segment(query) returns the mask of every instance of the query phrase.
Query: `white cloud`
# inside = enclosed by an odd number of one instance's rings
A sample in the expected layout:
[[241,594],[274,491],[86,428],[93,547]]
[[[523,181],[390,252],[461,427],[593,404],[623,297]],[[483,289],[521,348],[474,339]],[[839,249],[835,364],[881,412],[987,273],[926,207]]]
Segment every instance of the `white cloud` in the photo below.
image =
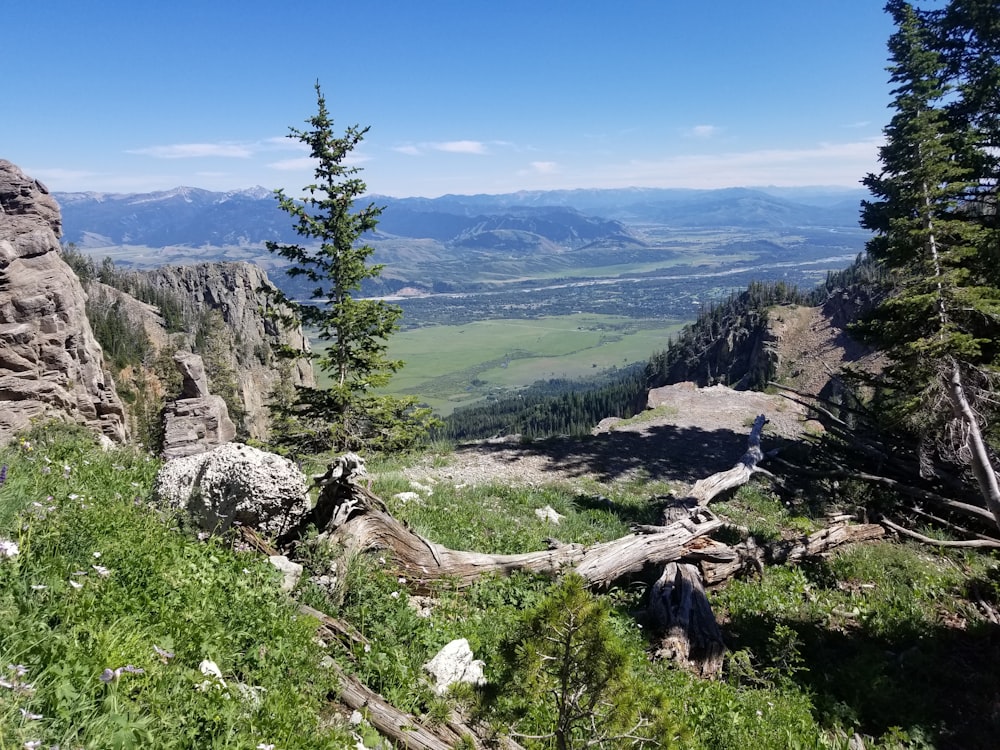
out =
[[535,161],[530,164],[531,168],[534,173],[547,175],[558,172],[559,168],[557,163],[552,161]]
[[791,149],[763,149],[754,151],[683,155],[654,161],[635,160],[619,166],[592,180],[611,186],[644,186],[706,188],[757,185],[790,186],[815,185],[857,185],[864,175],[877,169],[877,152],[881,139],[869,139],[848,143],[821,143],[811,148]]
[[420,156],[423,152],[420,148],[415,145],[409,144],[395,147],[392,150],[405,155],[412,156]]
[[156,158],[168,159],[201,158],[213,157],[224,158],[248,158],[254,155],[255,150],[252,145],[231,143],[190,143],[188,144],[176,144],[160,146],[155,146],[127,151],[127,153],[150,156]]
[[721,130],[717,126],[706,124],[694,126],[687,131],[687,136],[695,138],[701,138],[705,139],[710,138],[718,134]]
[[313,170],[316,163],[311,157],[301,157],[299,158],[287,159],[269,163],[266,166],[272,169],[282,171]]
[[98,176],[98,173],[81,170],[73,170],[58,168],[52,168],[48,169],[43,168],[39,169],[25,169],[26,173],[31,175],[34,178],[46,183],[50,181],[61,184],[83,181]]
[[482,141],[466,140],[458,140],[428,144],[429,147],[435,150],[451,153],[476,154],[484,154],[489,153],[486,146]]

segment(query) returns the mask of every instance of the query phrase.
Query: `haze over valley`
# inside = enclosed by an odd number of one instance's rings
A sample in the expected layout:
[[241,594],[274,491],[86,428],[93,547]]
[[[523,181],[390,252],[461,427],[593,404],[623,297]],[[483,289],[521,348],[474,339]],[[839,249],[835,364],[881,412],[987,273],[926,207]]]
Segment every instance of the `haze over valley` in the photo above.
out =
[[[394,379],[392,389],[420,397],[441,413],[543,379],[584,377],[642,362],[667,345],[668,338],[705,307],[754,281],[779,280],[808,290],[861,253],[867,234],[856,225],[861,190],[804,188],[696,190],[635,188],[618,190],[529,191],[503,195],[445,196],[435,199],[370,196],[384,210],[376,231],[367,238],[383,274],[362,292],[389,298],[403,309],[402,331],[391,340],[393,354],[408,364]],[[283,261],[265,249],[265,241],[300,242],[271,193],[261,188],[223,193],[187,188],[148,194],[55,193],[63,212],[64,241],[95,257],[110,257],[120,267],[142,268],[216,260],[246,260],[262,267],[292,297],[307,298],[311,288],[285,275]]]

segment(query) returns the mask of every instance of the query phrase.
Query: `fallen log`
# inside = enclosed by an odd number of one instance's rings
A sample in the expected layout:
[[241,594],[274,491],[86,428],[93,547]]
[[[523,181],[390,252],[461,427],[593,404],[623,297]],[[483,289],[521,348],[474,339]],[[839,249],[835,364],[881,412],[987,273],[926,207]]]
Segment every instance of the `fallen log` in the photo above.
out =
[[[399,747],[414,750],[450,750],[470,741],[475,748],[483,748],[484,744],[468,727],[456,721],[447,722],[432,728],[417,721],[415,717],[394,707],[354,677],[345,673],[337,664],[331,663],[330,668],[337,674],[340,684],[339,702],[353,710],[358,710],[379,733],[391,740]],[[500,746],[513,750],[517,750],[521,747],[510,739],[500,740]]]
[[448,549],[417,534],[387,512],[379,499],[362,487],[355,486],[352,496],[345,499],[343,491],[334,489],[328,498],[324,487],[317,505],[330,501],[338,505],[324,534],[333,543],[352,553],[367,552],[386,552],[391,554],[395,568],[419,589],[426,590],[431,582],[446,580],[457,587],[468,587],[486,573],[510,574],[516,571],[552,575],[572,567],[595,589],[607,589],[617,582],[652,567],[684,557],[693,541],[722,527],[725,523],[705,508],[697,509],[691,516],[662,527],[648,527],[615,540],[586,547],[576,544],[561,545],[547,550],[511,555],[500,555]]
[[748,569],[762,570],[766,564],[793,564],[817,557],[838,547],[848,544],[878,539],[886,536],[886,529],[881,524],[837,524],[800,539],[780,540],[764,545],[758,545],[751,537],[740,544],[730,546],[714,540],[706,539],[686,556],[686,561],[697,562],[704,582],[708,586],[717,585]]

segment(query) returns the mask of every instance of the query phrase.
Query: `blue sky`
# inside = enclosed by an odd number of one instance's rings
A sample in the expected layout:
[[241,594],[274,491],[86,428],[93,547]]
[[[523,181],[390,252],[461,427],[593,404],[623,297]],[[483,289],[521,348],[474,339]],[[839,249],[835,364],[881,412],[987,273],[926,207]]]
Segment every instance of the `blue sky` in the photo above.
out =
[[354,156],[370,192],[399,197],[565,188],[838,185],[856,187],[866,172],[877,170],[876,150],[889,115],[885,43],[892,29],[879,0],[620,0],[430,0],[275,2],[213,0],[50,0],[3,4],[5,73],[0,78],[0,158],[7,158],[55,191],[145,192],[183,185],[222,191],[261,185],[295,192],[312,179],[306,155],[285,135],[315,112],[314,82],[319,79],[337,128],[358,124],[372,128]]

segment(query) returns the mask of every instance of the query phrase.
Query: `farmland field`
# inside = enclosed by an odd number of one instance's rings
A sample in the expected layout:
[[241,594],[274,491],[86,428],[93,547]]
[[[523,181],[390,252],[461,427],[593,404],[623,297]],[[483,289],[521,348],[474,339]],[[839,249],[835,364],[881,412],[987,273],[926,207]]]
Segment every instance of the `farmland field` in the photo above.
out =
[[432,325],[400,331],[390,339],[390,357],[405,361],[406,365],[394,378],[388,391],[396,394],[415,395],[441,415],[447,415],[456,408],[476,402],[491,393],[514,390],[537,381],[552,378],[582,378],[647,360],[652,353],[665,347],[669,336],[681,328],[685,321],[652,319],[644,320],[616,316],[579,313],[533,319],[492,319],[460,325]]

